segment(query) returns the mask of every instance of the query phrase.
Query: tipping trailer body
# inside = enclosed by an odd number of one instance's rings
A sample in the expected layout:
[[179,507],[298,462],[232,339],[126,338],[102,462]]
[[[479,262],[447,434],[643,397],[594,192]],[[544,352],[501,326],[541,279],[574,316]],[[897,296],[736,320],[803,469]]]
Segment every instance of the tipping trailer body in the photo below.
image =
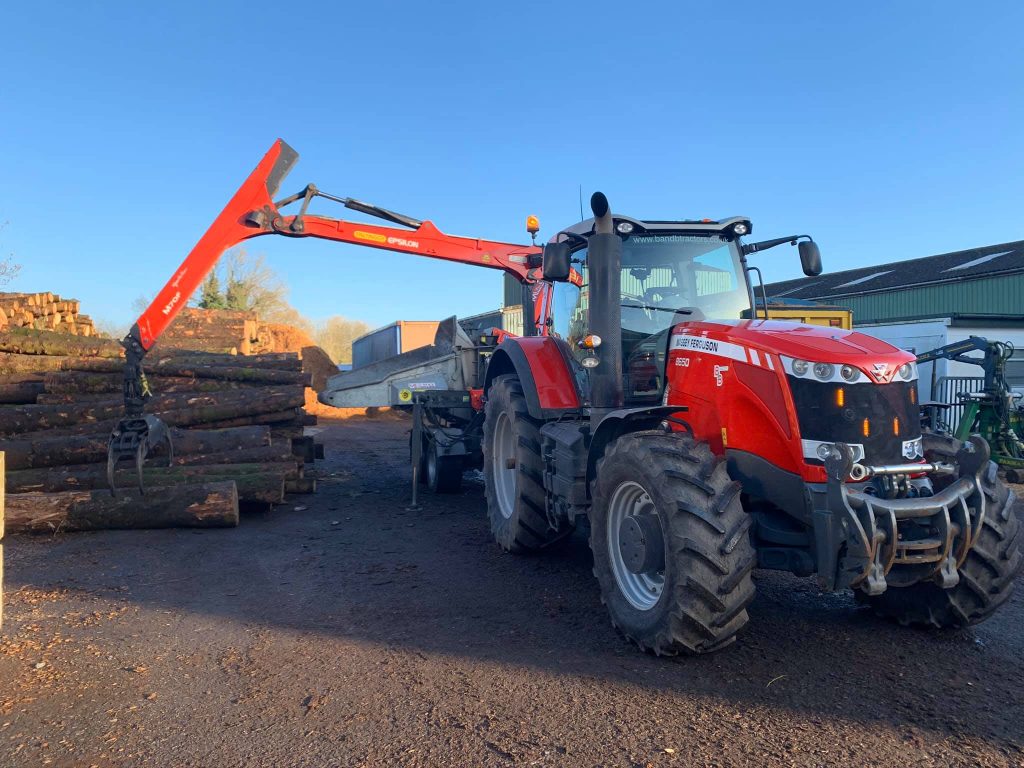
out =
[[[466,391],[475,386],[477,350],[454,316],[443,321],[431,323],[437,328],[427,344],[368,363],[331,377],[319,397],[321,402],[336,407],[381,407],[411,405],[413,393],[432,391]],[[399,325],[393,324],[380,330],[386,331]]]

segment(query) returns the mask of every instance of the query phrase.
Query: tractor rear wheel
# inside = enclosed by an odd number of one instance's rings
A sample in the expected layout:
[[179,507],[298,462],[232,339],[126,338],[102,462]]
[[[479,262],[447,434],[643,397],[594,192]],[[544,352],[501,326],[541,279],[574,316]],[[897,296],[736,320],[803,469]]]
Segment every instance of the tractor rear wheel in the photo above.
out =
[[[908,625],[938,628],[956,628],[978,623],[987,618],[1012,595],[1015,578],[1024,562],[1020,521],[1013,508],[1015,496],[998,477],[996,464],[991,461],[983,477],[983,487],[986,497],[986,510],[980,534],[959,571],[959,582],[952,589],[943,589],[935,582],[922,582],[901,588],[890,587],[880,595],[870,597],[858,591],[857,600],[867,603],[877,615]],[[925,433],[923,440],[925,457],[929,461],[948,461],[954,458],[962,445],[960,441],[948,436]],[[953,480],[947,479],[937,485],[937,491]]]
[[614,626],[641,648],[659,655],[698,654],[718,650],[732,643],[748,620],[747,607],[755,595],[751,574],[756,557],[749,535],[752,520],[740,504],[740,484],[729,479],[724,462],[714,456],[708,446],[682,434],[650,431],[626,435],[614,441],[597,464],[591,513],[591,542],[596,577]]
[[543,474],[544,468],[541,453],[540,422],[529,415],[521,383],[516,375],[504,375],[496,378],[488,391],[483,432],[484,477],[489,520],[494,538],[504,550],[515,553],[538,550],[565,538],[572,532],[574,526],[562,520],[553,528],[547,516]]

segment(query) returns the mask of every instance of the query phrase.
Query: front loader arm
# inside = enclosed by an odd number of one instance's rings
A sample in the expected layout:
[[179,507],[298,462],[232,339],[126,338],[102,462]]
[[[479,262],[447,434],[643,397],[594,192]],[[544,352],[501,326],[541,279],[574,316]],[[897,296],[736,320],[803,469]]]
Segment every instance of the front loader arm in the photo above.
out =
[[[111,435],[108,454],[108,474],[112,492],[115,465],[123,458],[134,458],[142,491],[142,465],[151,448],[170,440],[165,424],[144,412],[145,402],[151,395],[142,365],[143,359],[209,274],[225,250],[254,237],[276,234],[292,237],[311,237],[503,270],[525,284],[542,287],[536,274],[541,264],[541,248],[444,234],[429,221],[422,221],[350,198],[343,198],[323,193],[311,184],[298,193],[274,202],[281,183],[298,159],[298,154],[279,138],[261,160],[122,341],[126,354],[123,388],[126,414]],[[311,200],[320,196],[354,210],[396,224],[402,228],[352,222],[307,213]],[[281,208],[301,202],[300,210],[296,214],[282,215]],[[534,320],[541,327],[541,318],[535,315]]]

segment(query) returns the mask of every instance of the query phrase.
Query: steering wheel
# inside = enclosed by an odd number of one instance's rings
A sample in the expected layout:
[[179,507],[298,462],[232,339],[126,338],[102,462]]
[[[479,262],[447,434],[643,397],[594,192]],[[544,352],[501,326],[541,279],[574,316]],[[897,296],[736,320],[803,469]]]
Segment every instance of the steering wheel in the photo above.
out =
[[680,287],[667,286],[665,287],[654,287],[646,289],[642,300],[648,303],[652,301],[663,301],[669,297],[676,297],[683,296],[684,292]]

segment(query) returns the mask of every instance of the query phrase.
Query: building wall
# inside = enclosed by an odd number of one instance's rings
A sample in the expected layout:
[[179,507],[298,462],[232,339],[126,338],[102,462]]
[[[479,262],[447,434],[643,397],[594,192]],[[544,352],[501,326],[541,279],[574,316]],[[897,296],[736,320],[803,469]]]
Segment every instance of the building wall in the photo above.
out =
[[[883,340],[899,348],[918,354],[952,343],[965,340],[971,336],[979,336],[990,340],[1008,342],[1020,351],[1007,366],[1007,376],[1012,387],[1017,391],[1024,391],[1024,327],[984,326],[960,327],[946,319],[856,326],[856,330]],[[935,379],[948,376],[963,377],[981,377],[983,373],[980,367],[955,361],[940,360],[920,366],[919,394],[922,401],[937,399],[938,393],[932,393],[933,370]],[[982,353],[977,352],[968,356],[981,358]]]
[[829,303],[847,307],[853,311],[855,325],[949,314],[979,314],[1024,316],[1024,275],[1009,275],[871,294],[841,298],[826,297]]

